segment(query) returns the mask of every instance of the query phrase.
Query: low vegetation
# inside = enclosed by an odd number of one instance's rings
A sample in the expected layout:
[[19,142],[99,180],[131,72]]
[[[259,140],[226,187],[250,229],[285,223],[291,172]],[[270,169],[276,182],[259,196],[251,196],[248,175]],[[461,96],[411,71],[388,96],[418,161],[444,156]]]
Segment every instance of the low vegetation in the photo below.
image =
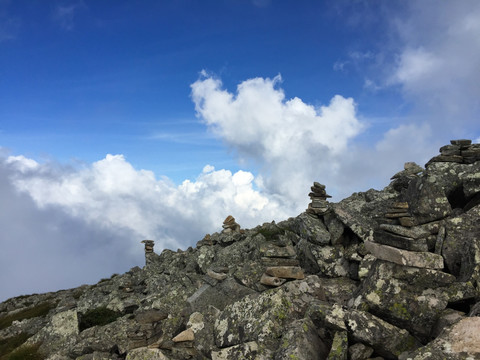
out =
[[48,314],[49,311],[55,307],[55,304],[47,301],[39,304],[33,307],[21,310],[13,314],[7,315],[0,318],[0,330],[4,329],[10,326],[13,321],[20,321],[31,318],[44,316]]
[[100,307],[95,309],[89,310],[84,314],[80,316],[79,330],[82,331],[91,327],[96,326],[102,326],[110,323],[114,321],[122,315],[122,314],[106,308],[107,307]]

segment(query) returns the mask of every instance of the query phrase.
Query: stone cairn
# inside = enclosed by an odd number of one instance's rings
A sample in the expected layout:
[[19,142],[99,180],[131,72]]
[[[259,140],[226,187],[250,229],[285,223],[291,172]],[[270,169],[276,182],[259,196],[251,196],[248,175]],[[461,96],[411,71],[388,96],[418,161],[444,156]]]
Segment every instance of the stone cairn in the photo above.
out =
[[307,213],[319,215],[323,215],[327,212],[329,208],[329,204],[326,198],[331,198],[331,196],[327,194],[325,189],[325,185],[321,184],[315,181],[312,187],[311,186],[311,191],[309,195],[311,202],[308,206]]
[[236,222],[234,217],[230,215],[224,220],[222,227],[223,227],[222,233],[240,232],[240,225],[237,223]]
[[145,253],[153,253],[154,243],[154,241],[152,240],[144,240],[140,242],[144,244],[145,244]]
[[146,265],[150,264],[155,256],[155,254],[153,250],[154,246],[154,241],[152,240],[142,240],[141,243],[143,243],[145,246],[145,257]]
[[440,155],[433,157],[425,166],[427,167],[435,162],[451,162],[467,164],[471,164],[477,161],[480,161],[480,144],[472,144],[472,141],[467,139],[462,139],[458,140],[450,140],[451,145],[446,145],[440,148]]

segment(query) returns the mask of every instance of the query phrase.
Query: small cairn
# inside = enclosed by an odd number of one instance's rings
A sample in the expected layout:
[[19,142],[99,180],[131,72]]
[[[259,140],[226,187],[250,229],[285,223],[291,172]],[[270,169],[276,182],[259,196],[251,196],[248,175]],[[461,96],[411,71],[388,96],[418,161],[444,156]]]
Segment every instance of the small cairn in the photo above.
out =
[[425,166],[427,167],[435,162],[451,162],[467,164],[471,164],[477,161],[480,161],[480,144],[472,144],[472,141],[468,139],[461,139],[457,140],[450,140],[451,145],[445,145],[440,148],[440,155],[433,157]]
[[154,241],[152,240],[144,240],[140,242],[144,244],[145,244],[145,253],[153,253],[154,243]]
[[155,261],[156,255],[153,250],[154,246],[154,241],[152,240],[145,240],[141,241],[145,246],[145,261],[146,265],[148,265]]
[[411,180],[419,176],[420,173],[425,170],[420,166],[414,162],[406,162],[404,165],[404,170],[397,173],[391,177],[392,185],[395,190],[400,191],[404,188],[406,189]]
[[229,215],[224,221],[222,226],[223,228],[222,234],[223,233],[240,232],[240,225],[236,223],[235,219],[233,216]]
[[326,198],[331,198],[331,196],[327,194],[325,189],[325,185],[321,184],[315,181],[312,187],[311,186],[311,191],[309,195],[311,202],[308,206],[307,213],[319,215],[323,215],[327,212],[329,208],[329,204]]

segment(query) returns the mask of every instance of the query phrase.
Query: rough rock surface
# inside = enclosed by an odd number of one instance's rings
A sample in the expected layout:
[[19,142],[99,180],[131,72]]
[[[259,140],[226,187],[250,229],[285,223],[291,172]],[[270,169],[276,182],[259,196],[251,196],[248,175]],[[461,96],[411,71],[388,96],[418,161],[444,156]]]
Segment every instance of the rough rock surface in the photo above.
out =
[[325,185],[315,182],[309,195],[312,201],[307,212],[278,223],[266,223],[251,229],[241,229],[232,216],[226,218],[221,232],[207,235],[192,249],[154,253],[154,240],[145,240],[145,267],[134,267],[126,273],[101,280],[96,284],[51,293],[22,296],[10,299],[0,304],[0,359],[15,359],[21,349],[33,352],[40,359],[58,360],[247,359],[338,359],[353,360],[376,359],[480,359],[480,212],[480,145],[464,140],[456,140],[440,149],[440,154],[428,162],[425,169],[413,163],[406,163],[385,189],[356,193],[338,203],[329,203]]

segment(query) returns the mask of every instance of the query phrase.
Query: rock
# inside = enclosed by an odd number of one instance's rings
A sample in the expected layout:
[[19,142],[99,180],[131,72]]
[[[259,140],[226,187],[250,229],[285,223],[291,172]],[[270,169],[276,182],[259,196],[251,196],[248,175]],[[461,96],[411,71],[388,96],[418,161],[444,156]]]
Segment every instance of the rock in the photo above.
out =
[[328,349],[324,341],[320,338],[317,330],[310,318],[303,318],[295,321],[287,326],[285,330],[286,330],[280,341],[280,345],[276,352],[275,351],[274,359],[325,359],[328,353]]
[[144,347],[130,350],[127,355],[125,360],[168,360],[168,357],[163,354],[161,350]]
[[249,342],[225,348],[218,351],[212,351],[212,360],[219,360],[242,359],[253,359],[264,360],[271,359],[273,354],[270,350],[263,348],[255,341],[251,341]]
[[218,273],[214,271],[209,269],[208,271],[207,269],[207,275],[216,280],[221,281],[222,281],[227,278],[227,274],[223,273]]
[[40,350],[46,354],[51,355],[58,351],[62,355],[66,355],[69,347],[75,343],[75,338],[79,333],[77,312],[74,310],[69,310],[67,311],[58,313],[52,316],[48,324],[34,335],[28,339],[26,343],[31,345],[41,343]]
[[434,338],[438,337],[444,329],[449,327],[462,319],[466,315],[463,312],[448,308],[441,312],[431,332],[431,336]]
[[442,254],[445,259],[445,263],[448,270],[453,274],[459,277],[460,281],[468,281],[472,279],[478,283],[480,280],[480,223],[478,219],[480,218],[480,207],[478,206],[461,215],[448,219],[445,223],[445,230],[446,234],[442,249]]
[[461,289],[454,276],[437,270],[400,266],[392,263],[377,261],[373,266],[367,279],[362,282],[357,291],[353,295],[356,301],[352,305],[368,311],[397,326],[406,329],[419,338],[425,340],[429,339],[431,330],[437,319],[449,303],[459,301],[455,298],[458,294],[462,301],[467,299],[474,294],[467,288]]
[[405,351],[410,351],[418,348],[421,344],[405,330],[394,326],[377,317],[366,312],[353,310],[346,313],[345,319],[353,339],[358,342],[370,345],[378,354],[387,358],[395,358]]
[[292,246],[288,246],[282,247],[274,245],[270,243],[265,243],[261,245],[260,246],[260,252],[262,256],[267,257],[272,257],[287,258],[294,257],[296,254],[295,250]]
[[348,350],[350,358],[350,360],[364,360],[370,358],[374,351],[373,348],[372,348],[361,343],[357,343],[352,345],[351,345]]
[[324,326],[337,332],[347,331],[350,338],[357,342],[361,342],[373,348],[375,352],[387,358],[395,358],[402,353],[406,351],[412,351],[418,348],[421,344],[405,330],[395,326],[367,312],[351,309],[344,308],[337,305],[332,306],[318,301],[312,302],[306,314],[311,317],[314,323],[318,326]]
[[312,251],[313,255],[316,260],[319,267],[320,272],[323,276],[330,277],[343,277],[348,276],[349,272],[350,265],[348,261],[344,256],[344,248],[340,245],[334,246],[325,246],[321,247],[315,246],[312,247]]
[[296,218],[292,226],[292,230],[299,236],[305,239],[313,244],[321,245],[325,245],[330,243],[331,236],[323,222],[317,217],[306,213],[303,213]]
[[285,278],[281,278],[265,274],[263,274],[260,280],[260,283],[264,285],[277,287],[285,283],[286,281],[286,279]]
[[424,252],[428,252],[428,247],[426,238],[416,239],[399,235],[390,232],[379,230],[374,231],[374,239],[376,243],[382,244],[401,249],[413,251]]
[[336,217],[334,213],[330,212],[329,212],[324,215],[324,218],[325,224],[328,230],[331,235],[331,243],[332,245],[341,244],[343,239],[342,234],[343,236],[344,230],[344,226],[340,220]]
[[422,268],[443,269],[444,265],[442,256],[427,252],[416,252],[399,249],[390,246],[378,244],[369,241],[365,241],[365,246],[368,251],[377,258],[383,260],[392,262],[397,264]]
[[337,331],[334,336],[332,345],[330,351],[328,355],[327,360],[347,360],[348,354],[348,335],[346,331]]
[[420,178],[412,180],[405,194],[406,199],[409,205],[409,212],[416,220],[418,224],[422,224],[445,218],[452,213],[452,209],[446,195],[445,189],[435,181],[435,176],[428,172]]
[[303,270],[299,267],[293,266],[277,266],[275,267],[267,267],[266,271],[265,273],[270,276],[286,279],[304,279],[305,277]]
[[188,328],[177,335],[171,340],[174,342],[180,342],[193,341],[195,337],[194,336],[194,331],[190,328]]
[[410,238],[415,239],[419,239],[428,237],[430,235],[430,231],[429,231],[422,227],[416,226],[418,227],[412,227],[406,228],[402,226],[386,224],[381,224],[380,229],[384,230],[391,233]]
[[235,222],[235,218],[233,216],[229,215],[224,221],[222,226],[223,228],[223,233],[240,232],[240,225]]
[[458,140],[452,140],[449,142],[453,145],[457,145],[461,147],[462,148],[466,147],[472,143],[472,141],[468,139],[460,139]]
[[464,318],[447,328],[432,342],[425,346],[420,348],[415,351],[402,355],[402,359],[406,360],[441,359],[450,359],[454,360],[467,359],[476,359],[480,358],[480,333],[478,330],[480,327],[480,317],[473,317],[469,318]]

